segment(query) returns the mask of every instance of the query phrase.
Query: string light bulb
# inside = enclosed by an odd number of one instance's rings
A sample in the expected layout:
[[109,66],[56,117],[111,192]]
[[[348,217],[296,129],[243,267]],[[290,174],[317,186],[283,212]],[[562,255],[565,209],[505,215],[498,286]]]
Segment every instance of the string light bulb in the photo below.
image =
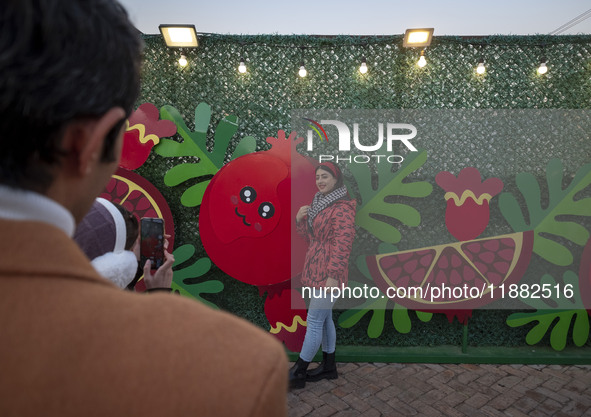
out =
[[537,70],[538,74],[542,75],[547,73],[548,69],[546,63],[546,59],[545,57],[541,59],[540,64]]
[[484,63],[484,59],[481,58],[477,66],[476,70],[477,74],[481,75],[485,73],[486,71],[486,69]]
[[186,67],[188,63],[186,56],[183,54],[182,53],[178,61],[178,62],[181,67]]
[[417,65],[421,68],[425,67],[427,63],[426,59],[424,55],[424,50],[422,50],[421,53],[420,57],[417,63]]
[[244,58],[242,56],[240,59],[240,63],[238,67],[238,69],[239,73],[243,74],[246,73],[247,69]]
[[366,62],[366,58],[364,57],[362,57],[362,61],[360,67],[359,66],[359,71],[361,74],[365,74],[367,73],[368,69]]
[[300,66],[299,73],[298,71],[299,76],[303,78],[307,76],[307,71],[306,69],[303,61],[301,61]]

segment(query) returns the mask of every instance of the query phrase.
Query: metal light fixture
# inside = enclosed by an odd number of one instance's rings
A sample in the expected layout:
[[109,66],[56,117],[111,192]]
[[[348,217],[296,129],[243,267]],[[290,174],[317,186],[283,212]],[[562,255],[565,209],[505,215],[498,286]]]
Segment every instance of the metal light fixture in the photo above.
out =
[[406,30],[403,42],[403,47],[426,47],[430,45],[432,39],[434,28],[423,28],[421,29],[408,29]]
[[196,30],[194,25],[163,24],[159,25],[159,29],[166,43],[167,47],[174,48],[193,48],[198,46]]

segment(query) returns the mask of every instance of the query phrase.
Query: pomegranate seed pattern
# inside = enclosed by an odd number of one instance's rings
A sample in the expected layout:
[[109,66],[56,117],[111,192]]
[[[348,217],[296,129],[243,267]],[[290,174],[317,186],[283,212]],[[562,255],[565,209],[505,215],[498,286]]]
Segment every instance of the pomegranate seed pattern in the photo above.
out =
[[[527,269],[531,256],[533,244],[533,231],[528,231],[506,235],[463,242],[457,242],[415,250],[386,254],[367,256],[366,261],[371,275],[379,288],[396,302],[410,309],[445,311],[441,308],[449,305],[456,309],[470,309],[486,305],[498,298],[501,293],[497,291],[491,294],[491,290],[503,284],[508,285],[519,281]],[[476,287],[480,297],[474,297],[470,289]],[[435,286],[438,290],[432,291]],[[442,291],[443,287],[449,290]]]
[[121,205],[131,212],[139,219],[143,217],[156,217],[163,218],[165,222],[165,230],[167,234],[172,235],[169,239],[169,247],[174,248],[174,224],[172,214],[166,201],[160,192],[147,180],[141,176],[135,173],[119,167],[101,194],[100,197]]

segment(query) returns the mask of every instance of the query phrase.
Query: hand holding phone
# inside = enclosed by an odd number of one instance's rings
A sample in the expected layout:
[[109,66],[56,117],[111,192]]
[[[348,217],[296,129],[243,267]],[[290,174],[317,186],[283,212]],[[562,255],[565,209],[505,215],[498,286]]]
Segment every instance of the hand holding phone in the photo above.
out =
[[146,217],[141,219],[140,232],[140,264],[143,268],[147,260],[150,260],[152,270],[158,269],[164,262],[164,221],[160,218],[148,218]]

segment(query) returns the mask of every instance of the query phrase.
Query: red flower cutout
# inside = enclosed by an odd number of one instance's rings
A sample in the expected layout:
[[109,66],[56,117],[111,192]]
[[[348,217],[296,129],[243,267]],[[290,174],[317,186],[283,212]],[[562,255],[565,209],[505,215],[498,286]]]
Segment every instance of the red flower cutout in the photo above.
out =
[[152,148],[159,143],[161,137],[169,137],[175,134],[177,130],[176,126],[173,121],[165,120],[159,120],[160,115],[158,109],[152,103],[144,103],[138,107],[136,111],[131,114],[124,137],[123,149],[119,166],[129,170],[134,170],[140,167],[147,159]]
[[485,230],[490,218],[489,203],[492,198],[503,190],[503,182],[497,178],[490,178],[482,182],[480,172],[475,168],[469,167],[460,171],[457,177],[446,171],[439,172],[435,179],[437,184],[446,191],[445,197],[447,204],[445,221],[449,232],[460,241],[465,241],[475,239]]

